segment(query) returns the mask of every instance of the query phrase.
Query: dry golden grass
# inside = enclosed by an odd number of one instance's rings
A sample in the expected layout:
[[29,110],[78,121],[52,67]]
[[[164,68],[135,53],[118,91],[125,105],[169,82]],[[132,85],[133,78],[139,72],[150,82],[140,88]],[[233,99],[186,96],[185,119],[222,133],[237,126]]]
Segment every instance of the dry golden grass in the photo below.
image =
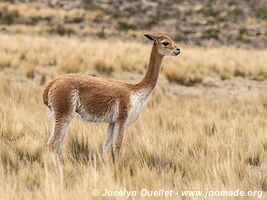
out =
[[[71,124],[66,137],[64,148],[66,162],[61,175],[57,174],[46,146],[50,131],[51,122],[48,116],[46,107],[42,104],[41,95],[43,86],[39,85],[55,76],[67,72],[106,73],[112,76],[118,74],[127,75],[121,79],[129,79],[131,74],[139,74],[144,71],[148,60],[151,44],[145,44],[115,40],[102,41],[93,39],[83,40],[72,38],[49,37],[51,38],[0,35],[0,146],[0,199],[94,199],[91,194],[93,189],[120,189],[139,190],[143,188],[156,189],[195,190],[209,189],[220,190],[266,190],[267,118],[267,96],[261,90],[244,94],[237,90],[236,95],[226,96],[218,91],[215,99],[208,93],[192,98],[189,88],[183,88],[188,94],[180,95],[182,87],[171,84],[162,76],[157,90],[151,98],[145,111],[134,125],[128,129],[123,145],[121,156],[117,168],[109,165],[103,165],[101,157],[103,139],[106,126],[84,123],[77,116]],[[239,75],[246,79],[256,79],[267,72],[267,58],[265,50],[248,50],[222,47],[211,49],[184,47],[180,57],[165,59],[163,68],[167,75],[176,74],[175,83],[183,75],[188,76],[203,77],[208,76],[234,78],[237,70],[243,73]],[[179,196],[167,199],[187,199]],[[259,85],[267,83],[258,82]],[[138,197],[137,199],[150,199]]]
[[[0,34],[0,41],[1,45],[0,54],[0,68],[26,69],[35,68],[35,73],[55,75],[64,73],[79,72],[108,72],[106,73],[130,71],[131,72],[143,73],[147,65],[151,47],[151,43],[139,43],[132,41],[110,40],[88,39],[84,39],[61,37],[40,37],[17,35],[12,36],[4,34]],[[267,50],[245,49],[240,49],[232,47],[204,48],[198,47],[194,48],[190,47],[182,47],[182,55],[178,58],[169,58],[164,61],[163,68],[169,80],[187,85],[187,82],[200,83],[203,76],[208,76],[217,77],[223,80],[238,77],[261,81],[267,79]]]

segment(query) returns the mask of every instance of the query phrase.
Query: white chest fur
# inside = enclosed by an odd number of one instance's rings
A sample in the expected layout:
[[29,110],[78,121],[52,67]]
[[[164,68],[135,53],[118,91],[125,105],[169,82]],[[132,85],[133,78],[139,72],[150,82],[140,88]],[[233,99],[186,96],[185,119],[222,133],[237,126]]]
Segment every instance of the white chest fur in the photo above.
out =
[[130,99],[130,108],[128,114],[127,122],[127,126],[131,125],[134,121],[135,122],[144,109],[145,106],[147,102],[148,98],[150,94],[150,93],[144,90],[145,91],[134,92],[136,93],[131,94]]

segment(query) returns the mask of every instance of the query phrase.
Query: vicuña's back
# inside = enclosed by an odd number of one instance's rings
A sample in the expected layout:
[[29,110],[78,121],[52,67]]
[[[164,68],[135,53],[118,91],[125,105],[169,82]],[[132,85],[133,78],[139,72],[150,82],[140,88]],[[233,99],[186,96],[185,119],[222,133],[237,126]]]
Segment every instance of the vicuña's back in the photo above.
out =
[[178,55],[180,51],[168,35],[163,35],[156,36],[148,35],[144,35],[149,39],[154,41],[148,69],[142,81],[136,84],[130,84],[114,80],[108,80],[85,75],[71,74],[64,75],[56,78],[51,81],[45,86],[43,94],[43,103],[48,106],[51,111],[53,119],[53,129],[48,142],[49,148],[56,156],[59,161],[63,162],[62,152],[61,148],[67,128],[75,113],[80,114],[83,119],[90,122],[105,122],[109,123],[108,129],[103,147],[103,154],[107,160],[109,150],[112,146],[112,155],[115,160],[118,156],[125,129],[136,120],[143,110],[148,98],[152,92],[156,84],[160,70],[162,60],[165,55]]

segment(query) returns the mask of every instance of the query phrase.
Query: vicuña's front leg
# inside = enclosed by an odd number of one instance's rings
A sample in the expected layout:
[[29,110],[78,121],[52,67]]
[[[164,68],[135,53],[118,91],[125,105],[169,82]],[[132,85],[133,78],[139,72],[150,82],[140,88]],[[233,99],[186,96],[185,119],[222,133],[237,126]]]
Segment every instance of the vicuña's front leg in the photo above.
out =
[[112,145],[113,140],[113,136],[114,124],[112,123],[111,122],[108,126],[108,127],[105,138],[103,146],[103,157],[104,161],[108,162],[107,161],[109,160],[109,152]]
[[121,146],[123,139],[125,127],[125,124],[123,123],[117,123],[114,125],[114,129],[113,144],[113,158],[115,162],[118,159],[120,151]]

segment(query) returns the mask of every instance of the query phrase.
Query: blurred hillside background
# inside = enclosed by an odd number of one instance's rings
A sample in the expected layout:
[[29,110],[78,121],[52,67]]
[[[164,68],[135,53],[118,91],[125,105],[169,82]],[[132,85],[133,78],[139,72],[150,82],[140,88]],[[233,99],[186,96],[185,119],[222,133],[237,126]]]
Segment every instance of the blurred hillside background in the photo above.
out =
[[[267,0],[231,0],[219,1],[201,0],[197,1],[191,0],[158,0],[154,1],[142,0],[130,0],[126,1],[118,0],[15,0],[2,0],[0,4],[0,28],[1,32],[14,33],[53,34],[84,37],[89,36],[96,36],[101,38],[112,37],[117,37],[124,38],[137,36],[145,31],[156,32],[166,32],[173,36],[176,41],[189,43],[195,45],[200,45],[207,41],[227,45],[245,45],[255,47],[267,47]],[[136,40],[141,40],[138,36]]]

